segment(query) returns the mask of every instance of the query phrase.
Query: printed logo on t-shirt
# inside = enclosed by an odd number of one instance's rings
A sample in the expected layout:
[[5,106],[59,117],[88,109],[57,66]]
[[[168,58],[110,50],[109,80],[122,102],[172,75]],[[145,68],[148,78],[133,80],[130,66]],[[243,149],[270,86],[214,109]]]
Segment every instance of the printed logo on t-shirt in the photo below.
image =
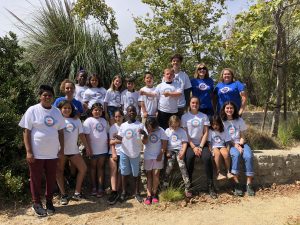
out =
[[47,116],[44,118],[44,122],[46,126],[51,127],[55,124],[55,119],[51,116]]
[[84,90],[80,91],[78,95],[83,99],[84,95]]
[[95,127],[96,131],[101,132],[104,130],[104,125],[103,127],[102,123],[97,123]]
[[178,139],[179,139],[177,134],[172,134],[171,137],[171,141],[174,142],[178,141]]
[[221,94],[222,93],[226,93],[230,91],[231,89],[228,87],[224,87],[220,89]]
[[154,97],[152,97],[146,96],[147,100],[152,101],[154,100]]
[[134,98],[132,97],[128,97],[128,101],[129,105],[133,105],[135,102]]
[[222,140],[220,136],[217,135],[213,137],[214,142],[219,144],[220,142],[221,144]]
[[172,92],[171,88],[167,88],[163,90],[162,93],[171,92]]
[[130,129],[127,129],[125,132],[125,138],[128,139],[132,139],[135,133],[134,130]]
[[120,103],[121,101],[121,96],[119,94],[115,96],[114,100],[116,103]]
[[204,91],[210,88],[209,87],[209,86],[204,83],[200,83],[198,87],[200,90]]
[[103,94],[104,93],[98,92],[97,92],[95,97],[99,98],[97,99],[102,99],[104,97]]
[[157,143],[158,141],[158,136],[155,134],[151,134],[149,138],[151,139],[149,139],[151,143]]
[[76,128],[74,124],[73,123],[68,121],[67,123],[66,121],[66,124],[65,131],[69,133],[72,133],[75,129]]
[[200,125],[200,121],[197,119],[193,119],[192,118],[191,123],[193,127],[198,127]]
[[228,128],[228,132],[232,139],[236,137],[237,135],[237,130],[235,126],[232,125],[228,126],[227,130]]

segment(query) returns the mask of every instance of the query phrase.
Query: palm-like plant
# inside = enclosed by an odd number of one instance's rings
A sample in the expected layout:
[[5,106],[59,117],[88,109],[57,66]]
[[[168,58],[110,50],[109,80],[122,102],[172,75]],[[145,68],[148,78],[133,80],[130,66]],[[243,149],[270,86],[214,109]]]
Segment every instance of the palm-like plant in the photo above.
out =
[[109,84],[112,76],[119,72],[113,54],[113,49],[106,39],[101,33],[101,29],[91,29],[86,22],[81,20],[72,14],[72,4],[66,0],[62,1],[50,0],[45,0],[46,4],[39,9],[34,17],[34,21],[31,25],[26,23],[11,12],[10,13],[21,22],[22,26],[20,27],[26,35],[25,39],[27,59],[35,66],[37,73],[33,75],[33,79],[37,84],[48,83],[57,87],[60,82],[66,78],[73,78],[76,72],[82,65],[89,73],[96,73],[101,76],[105,87]]

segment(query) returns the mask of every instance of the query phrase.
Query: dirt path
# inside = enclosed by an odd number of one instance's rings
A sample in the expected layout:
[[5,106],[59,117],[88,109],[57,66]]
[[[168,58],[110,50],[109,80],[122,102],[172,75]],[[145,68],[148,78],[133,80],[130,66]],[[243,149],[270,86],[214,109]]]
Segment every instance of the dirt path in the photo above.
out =
[[221,194],[217,200],[212,200],[204,194],[193,199],[193,203],[189,203],[184,208],[182,205],[185,201],[172,204],[161,203],[157,205],[147,206],[138,203],[134,200],[128,200],[125,204],[118,203],[112,207],[108,207],[104,199],[94,199],[78,202],[71,201],[68,206],[62,206],[56,204],[57,213],[51,217],[41,218],[34,217],[30,208],[26,208],[10,211],[0,213],[0,224],[61,224],[107,224],[111,225],[116,224],[173,224],[201,224],[210,225],[214,224],[231,225],[279,225],[295,223],[300,223],[300,185],[286,185],[276,186],[258,191],[256,197],[249,197],[237,198],[227,193]]

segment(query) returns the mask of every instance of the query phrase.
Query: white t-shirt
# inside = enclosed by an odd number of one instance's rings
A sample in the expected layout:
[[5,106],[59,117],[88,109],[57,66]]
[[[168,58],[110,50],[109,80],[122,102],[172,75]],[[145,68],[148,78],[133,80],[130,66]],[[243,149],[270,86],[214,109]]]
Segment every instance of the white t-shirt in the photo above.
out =
[[33,154],[35,159],[53,159],[57,158],[57,155],[60,148],[59,138],[58,131],[65,127],[65,122],[63,117],[60,111],[56,107],[52,106],[51,109],[47,109],[43,108],[41,104],[37,104],[28,108],[24,115],[19,123],[19,127],[25,128],[31,131],[31,145]]
[[168,128],[167,128],[165,132],[168,138],[168,150],[170,151],[178,150],[180,151],[184,142],[188,142],[188,138],[186,132],[183,128],[178,128],[176,131],[172,129]]
[[115,91],[110,88],[109,88],[106,93],[104,100],[104,102],[108,104],[108,106],[121,107],[121,95],[119,91]]
[[118,135],[122,137],[122,143],[120,151],[126,155],[131,158],[135,158],[139,156],[143,146],[141,138],[142,135],[139,132],[140,128],[144,130],[144,126],[141,122],[137,121],[133,122],[135,123],[130,123],[126,122],[121,125],[119,130]]
[[[117,135],[120,129],[120,126],[116,123],[112,125],[109,130],[109,137],[110,139],[114,139],[114,136],[116,133]],[[120,155],[121,144],[116,144],[115,147],[117,154],[118,155]],[[112,151],[110,146],[109,154],[112,154]]]
[[181,119],[181,125],[182,127],[187,129],[188,134],[195,145],[200,145],[204,130],[204,126],[210,126],[210,123],[208,118],[207,115],[201,112],[199,112],[195,115],[190,112],[188,112],[184,114]]
[[[174,82],[178,82],[183,90],[184,90],[188,89],[192,87],[191,84],[190,80],[188,76],[185,72],[181,71],[178,72],[180,73],[175,74]],[[185,97],[183,92],[179,99],[178,100],[178,107],[180,108],[185,107],[186,103]]]
[[123,106],[124,111],[123,111],[125,116],[127,114],[127,110],[126,110],[129,105],[133,105],[135,106],[137,111],[137,115],[140,115],[139,107],[138,105],[139,93],[137,91],[131,92],[126,89],[121,94],[121,103]]
[[90,142],[93,154],[93,155],[102,154],[108,153],[108,125],[106,120],[102,118],[97,119],[93,117],[89,117],[84,121],[83,125],[84,129],[84,133],[89,135]]
[[90,109],[94,103],[102,103],[100,104],[104,105],[104,100],[106,93],[106,89],[102,87],[98,88],[88,88],[84,93],[83,101],[86,102],[88,102],[88,108]]
[[[156,116],[158,105],[158,99],[155,95],[155,97],[148,97],[145,95],[140,95],[139,100],[140,102],[144,102],[146,110],[148,114],[148,116]],[[148,87],[144,87],[140,90],[143,91],[148,92],[155,93],[155,87],[150,88]],[[141,110],[141,114],[143,117],[143,113]]]
[[168,113],[177,113],[178,111],[178,105],[177,105],[179,97],[169,97],[171,96],[166,97],[162,94],[165,92],[178,92],[183,93],[183,90],[177,82],[172,82],[171,84],[165,83],[167,82],[162,82],[156,87],[155,91],[159,99],[158,106],[158,110]]
[[226,133],[230,138],[230,140],[234,142],[235,143],[240,143],[240,133],[241,131],[245,131],[247,128],[247,127],[243,119],[241,118],[237,118],[239,119],[223,121],[224,126],[224,130]]
[[168,137],[167,137],[163,128],[159,127],[159,128],[149,134],[147,144],[145,145],[144,154],[144,159],[148,160],[149,159],[156,159],[160,152],[161,152],[162,146],[162,140],[168,140]]
[[84,103],[83,99],[84,97],[84,93],[87,89],[89,87],[85,86],[79,86],[77,83],[75,86],[75,91],[74,98],[82,103]]
[[68,155],[79,154],[79,149],[77,143],[79,134],[83,133],[83,129],[81,121],[79,119],[69,118],[65,118],[65,122],[66,126],[64,129],[64,155]]
[[213,148],[217,148],[224,147],[226,146],[226,142],[230,141],[230,137],[228,135],[227,136],[225,131],[221,132],[209,129],[208,141],[212,147]]

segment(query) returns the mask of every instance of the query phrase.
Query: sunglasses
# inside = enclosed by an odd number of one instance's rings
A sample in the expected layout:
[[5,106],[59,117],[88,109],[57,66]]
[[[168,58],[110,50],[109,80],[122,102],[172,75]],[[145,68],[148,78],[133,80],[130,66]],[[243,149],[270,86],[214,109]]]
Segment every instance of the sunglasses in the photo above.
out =
[[207,70],[207,68],[205,67],[201,67],[197,69],[198,71],[203,70]]

